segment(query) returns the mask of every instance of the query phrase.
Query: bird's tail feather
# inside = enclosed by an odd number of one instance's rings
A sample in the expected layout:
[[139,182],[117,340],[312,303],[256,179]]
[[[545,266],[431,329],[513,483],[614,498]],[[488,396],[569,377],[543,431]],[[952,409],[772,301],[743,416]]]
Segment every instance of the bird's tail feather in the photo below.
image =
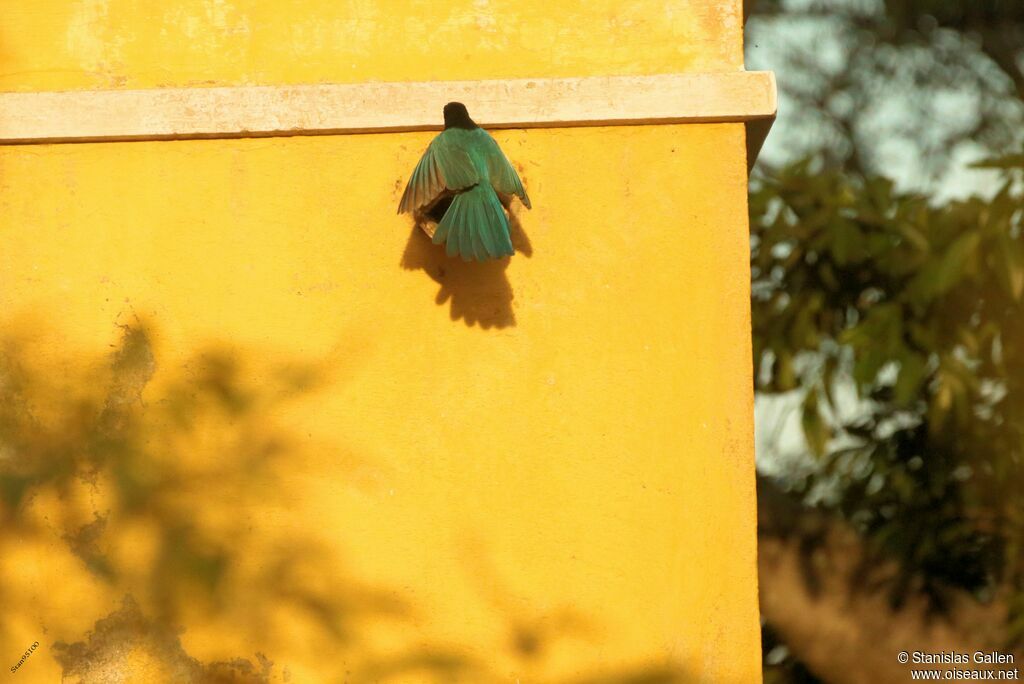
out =
[[457,194],[439,224],[432,238],[435,245],[446,243],[446,251],[449,256],[459,256],[466,261],[511,256],[514,252],[510,238],[510,231],[507,217],[496,193],[488,184],[478,184],[467,190]]

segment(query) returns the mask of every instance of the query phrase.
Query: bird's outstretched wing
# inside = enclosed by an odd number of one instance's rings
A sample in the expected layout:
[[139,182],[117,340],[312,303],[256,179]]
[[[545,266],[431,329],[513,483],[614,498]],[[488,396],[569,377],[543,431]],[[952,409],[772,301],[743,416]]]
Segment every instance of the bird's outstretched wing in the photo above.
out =
[[399,204],[398,213],[402,213],[414,211],[432,203],[446,190],[456,191],[473,185],[479,182],[479,176],[466,149],[465,141],[461,139],[466,132],[458,129],[449,129],[435,137],[413,171]]
[[517,195],[528,209],[531,208],[531,203],[518,175],[492,136],[482,129],[476,129],[481,137],[486,154],[486,161],[491,182],[495,190],[506,195]]

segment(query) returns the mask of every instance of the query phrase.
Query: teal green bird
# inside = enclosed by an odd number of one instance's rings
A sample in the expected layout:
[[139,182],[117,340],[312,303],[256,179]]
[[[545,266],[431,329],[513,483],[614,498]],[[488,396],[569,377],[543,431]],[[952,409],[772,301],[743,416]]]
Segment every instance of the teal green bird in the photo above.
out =
[[498,258],[514,254],[508,218],[497,193],[518,196],[528,209],[531,205],[520,179],[494,139],[471,119],[463,103],[451,102],[444,107],[444,131],[434,138],[413,171],[399,205],[398,213],[416,212],[437,214],[446,202],[450,202],[439,221],[432,239],[435,245],[445,243],[448,256],[461,256],[464,261]]

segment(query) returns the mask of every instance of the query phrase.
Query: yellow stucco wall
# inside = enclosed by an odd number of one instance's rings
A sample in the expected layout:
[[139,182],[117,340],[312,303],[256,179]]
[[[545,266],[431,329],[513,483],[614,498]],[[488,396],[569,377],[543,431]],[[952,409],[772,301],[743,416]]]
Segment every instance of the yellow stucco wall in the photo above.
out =
[[[741,124],[498,131],[496,138],[521,172],[535,209],[515,205],[517,256],[487,265],[450,261],[395,210],[404,182],[432,133],[198,141],[11,146],[0,149],[0,339],[2,348],[0,420],[5,526],[0,536],[0,641],[13,667],[33,640],[41,645],[9,678],[27,682],[77,681],[468,682],[758,682],[760,661],[757,619],[744,132]],[[741,68],[740,2],[342,2],[55,0],[33,3],[0,1],[0,90],[618,74]]]
[[0,61],[0,91],[286,83],[480,79],[547,76],[620,75],[741,69],[742,65],[742,16],[740,0],[443,0],[309,0],[301,3],[278,0],[182,0],[161,3],[153,0],[0,0]]

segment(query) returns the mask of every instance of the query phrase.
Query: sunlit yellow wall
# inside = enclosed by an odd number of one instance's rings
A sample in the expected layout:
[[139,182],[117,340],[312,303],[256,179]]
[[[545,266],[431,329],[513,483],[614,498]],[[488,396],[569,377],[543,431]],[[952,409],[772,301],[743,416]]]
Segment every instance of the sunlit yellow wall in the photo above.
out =
[[740,69],[742,62],[741,3],[737,0],[306,0],[179,0],[172,2],[149,0],[0,0],[0,60],[0,90],[15,90],[304,83],[309,82],[361,82],[369,80],[448,80],[481,78],[639,74]]
[[[318,546],[342,572],[308,576],[331,592],[366,591],[402,604],[403,617],[356,619],[356,636],[325,636],[293,607],[253,618],[254,595],[235,585],[218,608],[185,597],[178,627],[183,650],[202,663],[263,655],[274,664],[250,681],[759,682],[756,594],[745,165],[742,124],[499,131],[495,136],[521,172],[535,209],[516,206],[518,254],[509,261],[480,265],[450,261],[395,210],[406,179],[432,133],[234,140],[22,146],[0,148],[0,310],[7,355],[17,346],[58,396],[110,382],[108,366],[126,326],[146,326],[156,368],[137,410],[159,412],[176,377],[188,377],[203,349],[228,348],[244,359],[242,378],[256,388],[272,385],[274,363],[309,363],[319,370],[315,390],[223,424],[199,426],[175,455],[204,473],[241,440],[273,423],[288,434],[288,462],[243,492],[181,485],[188,515],[211,534],[248,535],[231,577],[239,584],[262,568],[261,539],[302,539]],[[0,90],[20,90],[628,74],[741,69],[739,0],[545,2],[538,0],[460,2],[215,0],[161,3],[131,0],[0,0]],[[130,593],[146,615],[153,612],[148,531],[110,516],[100,546],[125,569],[115,581],[90,572],[62,539],[59,499],[27,502],[42,536],[2,541],[3,651],[12,666],[35,639],[42,645],[12,677],[24,682],[56,682],[62,673],[51,644],[80,641]],[[121,651],[98,681],[176,680],[145,646]],[[109,492],[83,484],[70,494],[83,524],[110,509]],[[424,660],[386,680],[366,662],[405,662]],[[45,423],[53,409],[42,399],[29,408]],[[445,659],[478,665],[445,670]]]

